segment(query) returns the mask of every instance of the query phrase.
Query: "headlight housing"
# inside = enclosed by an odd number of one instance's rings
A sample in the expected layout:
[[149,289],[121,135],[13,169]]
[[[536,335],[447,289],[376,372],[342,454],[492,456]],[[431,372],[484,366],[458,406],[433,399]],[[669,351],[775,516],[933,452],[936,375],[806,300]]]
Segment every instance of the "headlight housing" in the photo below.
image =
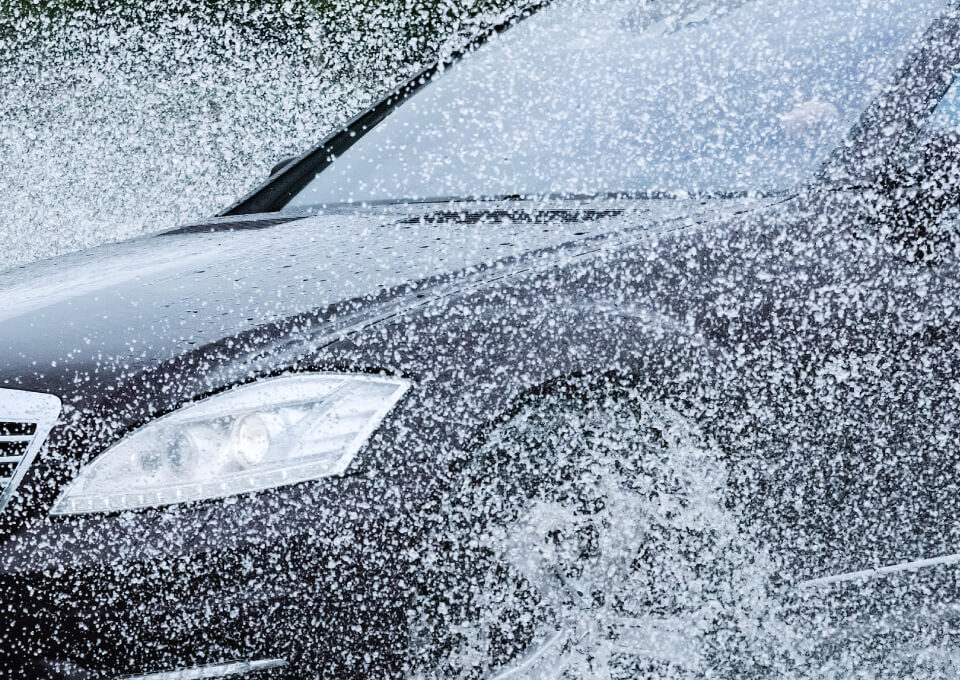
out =
[[365,375],[312,374],[273,378],[225,392],[181,408],[142,427],[87,464],[53,506],[52,514],[66,515],[152,507],[227,496],[343,474],[362,445],[410,386],[407,380]]

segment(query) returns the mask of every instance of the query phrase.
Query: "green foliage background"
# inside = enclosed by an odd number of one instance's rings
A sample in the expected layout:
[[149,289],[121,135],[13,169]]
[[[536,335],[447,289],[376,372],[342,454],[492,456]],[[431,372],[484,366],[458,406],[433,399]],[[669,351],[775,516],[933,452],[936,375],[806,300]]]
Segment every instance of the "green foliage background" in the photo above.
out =
[[6,36],[25,31],[40,41],[45,37],[56,39],[58,31],[66,25],[100,27],[136,24],[145,27],[167,24],[177,20],[202,24],[216,23],[233,26],[248,39],[275,44],[280,48],[297,43],[298,33],[320,24],[343,39],[354,42],[358,40],[381,47],[397,63],[419,61],[434,53],[444,42],[489,23],[491,17],[517,3],[510,0],[258,0],[253,2],[232,0],[148,0],[139,2],[128,0],[0,0],[0,24]]
[[1,268],[187,222],[216,213],[263,180],[276,160],[304,151],[395,84],[419,70],[439,52],[459,46],[520,0],[47,0],[0,0],[0,215]]

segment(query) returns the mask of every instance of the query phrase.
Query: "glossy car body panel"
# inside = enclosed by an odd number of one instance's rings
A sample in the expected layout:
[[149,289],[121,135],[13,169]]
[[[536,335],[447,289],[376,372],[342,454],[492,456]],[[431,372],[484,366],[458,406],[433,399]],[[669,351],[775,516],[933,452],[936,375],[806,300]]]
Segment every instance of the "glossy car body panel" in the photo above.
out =
[[[850,172],[828,171],[824,181],[782,201],[619,201],[358,207],[282,224],[209,233],[194,229],[106,247],[0,274],[0,388],[43,391],[63,400],[63,414],[0,521],[0,587],[4,600],[28,604],[5,624],[5,667],[21,677],[82,677],[161,670],[238,658],[285,658],[290,673],[367,677],[393,673],[404,663],[403,614],[410,583],[423,569],[421,546],[443,521],[438,499],[461,482],[458,470],[490,425],[525,397],[575,376],[621,376],[700,423],[726,455],[734,477],[730,501],[777,551],[785,583],[954,552],[960,541],[956,449],[960,270],[955,249],[938,242],[935,258],[917,261],[902,247],[881,188],[860,183],[885,168],[893,146],[910,146],[916,122],[943,90],[942,69],[960,59],[942,49],[925,61],[912,62],[838,157]],[[234,498],[133,513],[53,519],[45,511],[81,465],[132,430],[186,403],[265,376],[322,370],[383,372],[412,379],[414,387],[364,449],[347,476]],[[889,595],[904,610],[921,608],[933,578],[940,603],[956,603],[955,566]],[[898,142],[878,149],[880,114],[894,118]],[[932,30],[933,39],[956,34],[950,18]],[[586,211],[614,211],[585,219]]]

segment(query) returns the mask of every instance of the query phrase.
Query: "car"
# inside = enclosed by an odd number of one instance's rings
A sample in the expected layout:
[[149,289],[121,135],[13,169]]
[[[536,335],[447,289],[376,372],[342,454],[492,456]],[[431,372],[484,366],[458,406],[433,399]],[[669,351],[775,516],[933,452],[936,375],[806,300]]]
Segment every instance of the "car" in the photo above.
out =
[[277,678],[927,677],[956,677],[960,562],[960,372],[960,212],[960,12],[946,0],[733,0],[663,4],[630,0],[560,1],[522,6],[462,50],[452,51],[299,157],[280,162],[262,186],[209,220],[0,272],[0,589],[3,606],[0,664],[7,678],[181,680],[226,677]]

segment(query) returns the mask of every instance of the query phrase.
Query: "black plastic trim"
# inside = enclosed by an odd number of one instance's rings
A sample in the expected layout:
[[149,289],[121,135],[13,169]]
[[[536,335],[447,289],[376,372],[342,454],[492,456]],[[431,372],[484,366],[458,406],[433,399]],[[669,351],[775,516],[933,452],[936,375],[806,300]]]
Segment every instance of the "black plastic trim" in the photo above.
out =
[[278,212],[317,175],[410,97],[428,84],[445,69],[484,44],[491,38],[505,31],[550,4],[550,0],[540,0],[525,6],[509,16],[505,21],[481,33],[470,41],[462,48],[442,57],[390,93],[371,108],[355,117],[300,157],[277,170],[266,182],[233,205],[219,213],[218,217]]

